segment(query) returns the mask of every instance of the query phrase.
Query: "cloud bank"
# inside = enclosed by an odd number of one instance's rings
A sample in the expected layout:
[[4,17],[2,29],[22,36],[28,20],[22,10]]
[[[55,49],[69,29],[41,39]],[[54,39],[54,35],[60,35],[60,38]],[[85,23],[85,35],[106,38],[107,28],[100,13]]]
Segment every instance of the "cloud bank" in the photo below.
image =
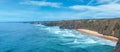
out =
[[[47,12],[45,13],[49,15],[48,16],[48,17],[52,18],[55,18],[53,17],[57,18],[58,16],[58,20],[61,15],[61,18],[67,18],[65,17],[71,18],[71,17],[76,19],[77,18],[81,19],[86,18],[111,18],[120,17],[119,13],[120,15],[120,7],[119,0],[91,0],[85,5],[75,5],[64,7],[66,6],[61,6],[62,4],[65,5],[65,4],[61,2],[62,3],[57,2],[53,2],[41,1],[32,1],[22,2],[21,4],[33,5],[42,6],[46,6],[58,8],[65,9],[65,8],[70,9],[74,11],[78,11],[76,13],[74,12],[69,11],[67,12],[58,12],[59,14],[52,12]],[[100,4],[96,6],[94,6],[90,5],[95,3],[94,2],[96,2],[96,4]],[[83,0],[79,0],[78,2],[85,2]],[[45,17],[47,17],[47,16],[43,16],[45,15],[44,14],[41,16]],[[51,15],[49,14],[51,13]]]
[[35,5],[43,7],[43,6],[52,7],[58,8],[61,7],[62,3],[52,2],[40,1],[28,1],[24,2],[20,2],[20,4],[24,4],[31,5]]
[[86,11],[81,13],[81,12],[78,13],[81,15],[78,15],[84,17],[88,17],[101,18],[99,17],[103,18],[107,18],[114,17],[112,18],[119,17],[120,17],[120,4],[114,3],[110,3],[112,4],[108,4],[96,6],[92,6],[78,5],[71,6],[68,8],[79,11],[83,10],[87,10]]
[[[71,19],[72,20],[72,19],[97,19],[97,18],[120,18],[120,0],[40,0],[38,1],[38,0],[17,0],[17,1],[15,1],[14,0],[12,1],[12,0],[9,0],[9,2],[8,2],[8,0],[5,1],[5,0],[2,0],[2,2],[0,2],[1,4],[0,6],[3,6],[3,7],[1,7],[1,10],[0,10],[1,12],[0,12],[0,20],[2,20],[2,19],[8,19],[8,20],[11,19],[11,22],[12,20],[16,20],[17,21],[17,20],[19,21],[18,19],[21,19],[21,22],[22,20],[40,20],[40,21],[43,20],[44,21],[44,20],[66,20],[69,19],[70,20]],[[6,3],[9,3],[9,4],[6,4]],[[9,3],[11,1],[11,3]],[[4,2],[3,1],[4,1]],[[6,2],[6,3],[5,2]]]

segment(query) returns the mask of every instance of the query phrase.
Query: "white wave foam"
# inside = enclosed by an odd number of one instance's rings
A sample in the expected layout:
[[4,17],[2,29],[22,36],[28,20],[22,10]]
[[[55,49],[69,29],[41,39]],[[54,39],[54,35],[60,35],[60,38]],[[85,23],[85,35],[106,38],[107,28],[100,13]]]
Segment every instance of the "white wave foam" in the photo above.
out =
[[35,26],[46,27],[44,25],[40,24],[35,24]]
[[[75,39],[73,41],[64,43],[64,45],[76,44],[76,45],[80,44],[78,45],[84,44],[95,44],[106,45],[115,46],[116,44],[116,42],[111,41],[104,39],[92,36],[85,35],[77,32],[78,31],[66,29],[60,29],[60,28],[56,26],[54,27],[46,27],[45,30],[51,33],[58,35],[58,37],[64,37],[60,39],[62,40],[60,41],[63,41],[63,42],[71,40],[72,37],[73,38]],[[67,37],[71,37],[71,38],[67,38]],[[64,39],[65,39],[66,40],[64,40]],[[86,45],[84,45],[84,46],[85,46]]]

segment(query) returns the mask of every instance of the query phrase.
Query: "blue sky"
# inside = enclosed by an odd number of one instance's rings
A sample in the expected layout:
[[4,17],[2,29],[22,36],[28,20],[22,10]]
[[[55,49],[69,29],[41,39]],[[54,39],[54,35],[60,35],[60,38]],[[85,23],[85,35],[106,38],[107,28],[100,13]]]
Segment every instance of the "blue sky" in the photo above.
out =
[[56,20],[65,20],[80,19],[89,19],[93,18],[91,19],[102,18],[113,18],[120,17],[120,0],[0,0],[0,21],[41,21]]

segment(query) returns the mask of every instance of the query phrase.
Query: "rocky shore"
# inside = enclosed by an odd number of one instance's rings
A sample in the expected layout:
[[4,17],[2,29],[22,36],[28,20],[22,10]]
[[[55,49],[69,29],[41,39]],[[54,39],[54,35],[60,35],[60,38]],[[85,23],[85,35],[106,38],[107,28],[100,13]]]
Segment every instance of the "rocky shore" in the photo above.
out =
[[99,33],[104,35],[113,36],[118,38],[119,37],[120,25],[120,19],[89,19],[85,20],[68,20],[58,21],[54,21],[40,22],[32,22],[35,24],[39,24],[40,23],[47,26],[59,26],[61,28],[74,29],[86,29],[98,32]]
[[[39,22],[31,22],[34,24],[42,24],[48,26],[59,26],[60,28],[75,29],[81,32],[83,32],[91,35],[96,36],[107,39],[111,40],[116,41],[118,41],[115,51],[114,49],[114,52],[120,52],[120,39],[119,42],[118,40],[120,37],[120,18],[116,18],[118,19],[93,19],[79,20],[67,20],[57,21],[53,21]],[[87,31],[90,30],[89,32]],[[80,30],[81,29],[83,30]],[[93,32],[94,31],[96,32]]]
[[34,24],[42,24],[48,26],[59,26],[60,28],[75,29],[80,32],[85,33],[87,33],[89,35],[95,36],[103,38],[114,41],[118,41],[118,42],[114,51],[115,52],[119,52],[120,50],[120,45],[119,47],[120,43],[120,40],[118,40],[120,37],[120,19],[88,19],[84,20],[69,20],[55,21],[50,21],[38,22],[40,21],[36,22],[31,22]]

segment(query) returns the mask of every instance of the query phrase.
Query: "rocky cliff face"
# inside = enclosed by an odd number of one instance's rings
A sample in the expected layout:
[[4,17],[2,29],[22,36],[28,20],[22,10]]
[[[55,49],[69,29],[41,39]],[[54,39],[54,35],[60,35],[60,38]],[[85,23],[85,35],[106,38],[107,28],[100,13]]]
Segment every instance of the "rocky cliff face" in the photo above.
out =
[[[57,21],[43,22],[34,22],[34,24],[39,24],[40,23],[47,26],[59,26],[61,28],[75,29],[80,29],[78,28],[83,29],[81,28],[86,29],[87,29],[99,32],[99,33],[110,36],[118,37],[120,39],[120,19],[94,19],[92,20],[75,20],[61,21]],[[115,48],[114,52],[120,52],[120,40],[119,40],[117,44],[116,49]]]
[[[49,22],[39,22],[40,23],[47,26],[59,26],[60,28],[68,28],[68,29],[79,29],[79,28],[88,29],[90,30],[96,31],[102,34],[104,34],[104,35],[115,36],[115,37],[119,37],[119,31],[120,31],[120,19],[93,19],[93,20],[68,20],[68,21],[49,21]],[[38,22],[37,23],[38,23]]]
[[[120,52],[120,36],[119,37],[119,41],[118,41],[115,49],[114,52]],[[120,35],[120,31],[119,30],[119,35]]]

